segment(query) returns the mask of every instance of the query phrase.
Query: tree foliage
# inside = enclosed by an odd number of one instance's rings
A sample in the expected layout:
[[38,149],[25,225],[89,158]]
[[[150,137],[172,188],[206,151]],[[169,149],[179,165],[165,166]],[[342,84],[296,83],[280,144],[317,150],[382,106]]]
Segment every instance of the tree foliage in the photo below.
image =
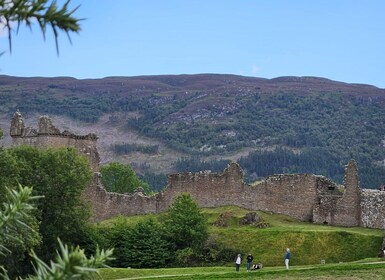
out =
[[196,156],[188,158],[189,157],[184,157],[179,159],[173,164],[177,172],[197,172],[207,170],[220,173],[221,172],[227,167],[230,162],[229,160],[211,160],[207,161],[203,159]]
[[341,181],[344,170],[342,166],[338,162],[338,158],[334,155],[324,148],[304,148],[301,153],[296,153],[286,148],[278,147],[270,151],[257,151],[251,152],[248,156],[240,158],[238,162],[247,172],[247,180],[250,181],[264,178],[273,174],[307,173],[318,174],[325,174],[337,181]]
[[5,201],[3,202],[3,206],[0,210],[0,255],[4,255],[10,252],[8,248],[11,243],[15,242],[23,245],[30,245],[28,244],[24,244],[26,236],[20,236],[20,229],[23,227],[30,229],[36,238],[38,238],[36,232],[34,232],[29,222],[31,221],[30,213],[35,208],[29,203],[33,200],[39,198],[32,196],[32,188],[24,188],[19,185],[19,188],[16,190],[6,188]]
[[205,243],[209,235],[207,218],[205,217],[196,203],[189,194],[182,194],[176,198],[167,212],[159,216],[157,220],[149,218],[140,221],[134,225],[130,223],[123,217],[119,217],[115,219],[113,224],[108,226],[98,226],[96,232],[98,238],[104,246],[114,248],[114,259],[110,264],[115,267],[131,267],[140,268],[163,267],[171,265],[184,265],[196,263],[196,261],[204,261],[213,259],[206,256],[210,255],[209,249],[205,248]]
[[12,51],[12,32],[16,23],[17,27],[17,31],[23,23],[28,27],[31,28],[35,20],[37,22],[43,34],[44,38],[48,27],[51,28],[55,38],[57,52],[59,52],[58,45],[58,36],[60,31],[66,33],[68,37],[70,32],[79,32],[80,30],[79,19],[73,16],[74,12],[79,8],[71,9],[69,8],[70,0],[65,2],[63,6],[59,7],[57,1],[41,0],[0,0],[0,24],[6,27],[8,31],[9,47],[10,51]]
[[64,245],[59,239],[59,250],[55,259],[48,264],[47,264],[38,257],[34,251],[31,255],[36,264],[35,267],[34,275],[27,277],[27,280],[40,280],[44,279],[51,280],[80,279],[80,280],[95,279],[98,273],[97,268],[106,267],[105,263],[113,258],[111,256],[114,250],[103,250],[97,249],[94,256],[93,254],[88,258],[83,249],[78,246],[69,248],[68,245]]
[[34,194],[44,196],[44,199],[40,200],[36,203],[37,209],[35,214],[40,224],[40,229],[43,243],[39,251],[41,256],[46,259],[52,256],[50,252],[53,252],[57,246],[57,237],[60,237],[65,243],[76,244],[84,239],[88,220],[90,216],[90,211],[81,196],[82,192],[89,183],[91,178],[91,171],[87,159],[79,155],[76,150],[70,148],[54,149],[38,149],[27,146],[22,146],[9,149],[4,149],[0,150],[2,156],[0,162],[0,170],[9,170],[9,172],[2,174],[0,182],[0,191],[7,186],[12,186],[18,183],[34,188]]
[[[49,265],[42,260],[32,251],[31,256],[35,263],[35,271],[34,275],[30,275],[25,279],[34,280],[55,280],[80,279],[92,279],[97,272],[96,268],[105,266],[105,262],[111,258],[112,250],[97,250],[94,256],[87,258],[83,250],[78,247],[69,249],[67,245],[63,245],[59,239],[60,254],[59,251],[55,261],[51,261]],[[19,239],[21,226],[31,234],[35,236],[36,232],[29,226],[30,216],[30,211],[34,208],[30,203],[37,198],[32,196],[32,189],[19,186],[19,190],[13,190],[6,188],[9,194],[4,204],[4,208],[0,210],[0,255],[10,251],[7,242],[11,239],[16,240],[26,246],[27,244],[24,238]],[[10,280],[8,273],[3,266],[0,266],[0,275],[2,279]]]
[[6,188],[5,202],[3,202],[4,207],[1,209],[0,220],[0,228],[4,228],[4,232],[0,232],[0,239],[6,246],[6,250],[0,243],[0,264],[7,268],[9,275],[13,276],[26,274],[31,268],[28,254],[29,250],[36,248],[41,245],[42,239],[39,233],[39,224],[35,214],[35,208],[30,205],[31,202],[39,197],[31,197],[32,189],[30,188],[22,188],[20,185],[18,189],[10,189]]
[[111,163],[101,166],[100,171],[102,175],[102,179],[101,180],[107,191],[121,193],[126,193],[131,194],[135,192],[139,187],[143,188],[145,192],[149,192],[149,188],[148,184],[139,179],[134,171],[131,166],[116,162],[111,162]]
[[138,268],[149,267],[149,268],[158,267],[164,267],[167,261],[171,258],[168,243],[164,237],[164,234],[159,224],[154,219],[150,219],[138,223],[129,234],[130,242],[126,248],[128,259],[130,266]]
[[119,155],[128,154],[135,151],[147,154],[157,154],[159,149],[159,145],[144,145],[125,143],[121,143],[123,144],[115,144],[111,146],[111,148],[114,152],[115,154]]
[[165,230],[170,240],[174,245],[176,250],[188,248],[198,249],[201,248],[208,237],[208,224],[207,219],[203,214],[197,204],[188,193],[183,193],[175,198],[173,203],[165,214],[163,223],[164,223]]
[[115,260],[111,263],[116,267],[150,268],[157,267],[164,267],[167,261],[171,259],[169,245],[165,237],[165,235],[161,226],[155,219],[151,219],[144,220],[133,226],[128,225],[124,219],[118,219],[109,231],[108,238],[108,246],[115,248],[114,253]]
[[150,187],[151,191],[156,192],[162,191],[166,186],[167,184],[167,177],[166,175],[161,173],[156,173],[146,172],[142,175],[139,175],[142,181],[146,182]]
[[124,217],[117,217],[114,221],[112,225],[107,228],[98,227],[96,233],[98,239],[103,240],[102,243],[106,246],[114,249],[114,259],[108,264],[114,267],[128,267],[131,265],[125,260],[127,259],[126,254],[126,244],[130,243],[129,234],[132,228],[132,226],[128,224]]

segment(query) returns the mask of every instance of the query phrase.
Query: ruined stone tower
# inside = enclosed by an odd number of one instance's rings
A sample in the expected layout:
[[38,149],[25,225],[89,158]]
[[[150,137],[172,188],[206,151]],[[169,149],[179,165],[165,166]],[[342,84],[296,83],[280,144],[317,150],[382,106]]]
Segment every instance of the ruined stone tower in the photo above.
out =
[[357,163],[352,159],[345,168],[344,188],[338,189],[334,185],[329,185],[327,188],[319,189],[318,200],[313,209],[313,222],[321,224],[352,226],[362,226],[361,216],[362,208],[361,210],[362,192],[359,186]]
[[40,117],[37,129],[25,126],[23,118],[20,112],[16,111],[12,118],[10,130],[10,135],[12,138],[12,143],[14,146],[27,145],[39,148],[46,147],[51,147],[55,148],[64,147],[74,147],[80,152],[88,158],[91,168],[94,172],[98,172],[99,168],[100,158],[97,149],[97,136],[92,133],[82,136],[76,135],[67,131],[60,132],[60,130],[55,127],[47,116]]
[[343,197],[337,204],[338,217],[336,221],[337,224],[342,223],[347,226],[361,226],[361,190],[359,186],[358,170],[356,160],[351,160],[346,167],[345,172],[344,182],[345,190]]

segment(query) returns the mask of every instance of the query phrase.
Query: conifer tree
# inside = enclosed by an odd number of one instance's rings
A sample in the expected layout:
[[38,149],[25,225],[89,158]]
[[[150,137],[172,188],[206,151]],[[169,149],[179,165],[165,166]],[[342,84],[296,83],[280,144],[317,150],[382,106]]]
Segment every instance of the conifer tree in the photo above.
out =
[[207,219],[203,214],[197,204],[188,193],[184,193],[174,199],[175,200],[166,213],[164,223],[166,231],[171,241],[174,243],[177,250],[186,248],[201,249],[208,236],[208,224]]

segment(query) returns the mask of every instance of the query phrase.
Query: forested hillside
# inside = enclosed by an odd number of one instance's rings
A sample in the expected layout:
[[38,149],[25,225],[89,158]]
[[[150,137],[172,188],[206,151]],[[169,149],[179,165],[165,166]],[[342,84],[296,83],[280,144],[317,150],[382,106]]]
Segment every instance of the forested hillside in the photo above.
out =
[[[161,173],[204,170],[221,171],[229,160],[237,160],[245,170],[248,180],[255,180],[276,173],[298,173],[307,172],[324,175],[341,183],[345,164],[352,158],[358,161],[361,187],[374,188],[385,182],[384,160],[385,156],[384,140],[385,132],[385,90],[367,85],[343,83],[315,77],[285,77],[267,79],[227,75],[201,75],[114,77],[91,80],[79,80],[72,78],[23,78],[0,76],[0,123],[7,123],[17,108],[25,115],[44,114],[67,117],[73,121],[67,126],[92,125],[104,118],[108,118],[108,126],[112,129],[119,123],[119,130],[123,133],[133,132],[152,141],[134,143],[130,140],[112,141],[102,146],[101,156],[108,155],[103,161],[119,160],[131,161],[140,156],[140,164],[134,164],[135,169],[150,181],[165,181],[153,179]],[[156,166],[160,158],[165,156],[161,147],[166,147],[168,155],[175,155],[163,166]],[[10,127],[1,127],[6,135]]]

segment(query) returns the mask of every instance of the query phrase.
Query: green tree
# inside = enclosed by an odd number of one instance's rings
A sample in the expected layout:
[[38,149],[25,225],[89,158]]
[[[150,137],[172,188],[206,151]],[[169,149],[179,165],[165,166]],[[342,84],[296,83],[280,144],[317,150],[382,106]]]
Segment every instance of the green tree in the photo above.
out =
[[86,230],[85,227],[90,217],[91,213],[82,196],[83,191],[90,182],[92,173],[88,162],[86,158],[79,155],[76,150],[67,148],[61,149],[50,149],[42,151],[41,159],[40,180],[35,186],[39,194],[43,194],[47,198],[39,204],[42,214],[41,232],[43,233],[43,244],[48,245],[44,250],[51,249],[58,236],[67,243],[79,242],[82,238]]
[[129,265],[126,260],[127,259],[125,255],[126,251],[125,248],[126,244],[130,242],[130,231],[132,230],[132,226],[128,224],[127,220],[121,216],[114,220],[113,225],[107,229],[104,227],[98,227],[98,232],[100,236],[103,232],[107,231],[106,234],[105,243],[107,247],[114,248],[114,255],[115,259],[110,263],[111,266],[116,267],[128,267]]
[[34,248],[40,244],[41,238],[38,232],[38,225],[35,218],[32,214],[34,207],[28,203],[39,197],[31,197],[32,189],[30,188],[23,188],[19,185],[19,189],[15,190],[7,188],[5,190],[4,200],[0,209],[0,263],[3,267],[7,268],[10,275],[15,278],[18,275],[23,275],[29,269],[18,264],[23,263],[27,265],[26,258],[30,249]]
[[129,243],[126,244],[125,250],[126,260],[130,267],[141,268],[163,267],[170,258],[170,252],[168,243],[165,238],[160,225],[153,219],[148,219],[148,220],[139,222],[131,231],[129,234]]
[[[87,229],[87,225],[90,215],[90,211],[81,196],[82,192],[89,183],[91,178],[91,171],[87,159],[82,156],[78,155],[77,151],[71,148],[53,149],[38,149],[27,146],[22,146],[9,149],[4,152],[12,158],[7,162],[17,162],[14,166],[13,173],[1,175],[3,178],[0,182],[12,182],[12,178],[16,177],[21,184],[33,187],[35,195],[42,195],[46,198],[37,202],[37,216],[40,223],[40,231],[42,235],[43,242],[41,251],[45,253],[40,255],[47,259],[51,257],[50,252],[54,252],[57,245],[57,238],[60,237],[65,243],[74,243],[78,244],[84,241]],[[3,165],[8,163],[0,161],[0,170],[7,169]],[[9,179],[4,179],[9,176],[13,177]]]
[[207,219],[203,214],[197,204],[187,192],[176,197],[173,203],[165,214],[163,222],[165,227],[165,230],[171,242],[175,245],[175,249],[179,250],[180,249],[191,248],[197,250],[201,249],[208,236],[208,223]]
[[[63,245],[59,239],[60,250],[57,254],[55,261],[51,261],[49,265],[45,263],[32,251],[31,256],[35,262],[35,275],[32,275],[25,279],[34,280],[50,279],[53,280],[80,279],[92,279],[97,272],[96,268],[105,266],[105,262],[111,258],[112,250],[97,250],[94,256],[87,258],[83,250],[78,247],[69,249],[67,245]],[[32,197],[32,188],[24,188],[20,186],[18,190],[11,190],[7,189],[9,195],[3,205],[4,206],[0,211],[0,255],[10,251],[6,242],[12,239],[18,242],[25,244],[25,240],[17,238],[18,234],[21,226],[31,234],[36,234],[33,229],[29,226],[30,216],[30,212],[34,207],[30,204],[32,200],[39,197]],[[10,279],[4,267],[0,265],[0,275],[2,279],[9,280]]]
[[8,186],[16,186],[19,179],[18,164],[16,161],[15,157],[12,156],[6,148],[0,147],[0,175],[1,173],[0,180],[0,204],[4,202],[7,193],[6,188]]
[[112,162],[108,164],[101,167],[100,171],[102,175],[102,179],[101,180],[107,191],[121,193],[127,193],[131,194],[135,192],[139,187],[143,188],[145,192],[149,192],[149,188],[148,184],[140,180],[132,168],[128,165],[116,162]]
[[[169,244],[164,233],[162,226],[157,221],[152,218],[141,221],[133,227],[124,217],[118,217],[112,226],[108,228],[107,239],[108,247],[114,248],[114,259],[111,265],[115,267],[128,267],[141,268],[160,267],[165,266],[166,262],[171,259]],[[99,234],[103,234],[105,227],[98,227]]]
[[9,48],[12,52],[12,32],[16,23],[17,31],[21,25],[24,24],[30,28],[35,21],[37,22],[45,38],[47,27],[51,28],[54,34],[57,52],[58,52],[58,39],[59,31],[66,33],[70,40],[69,33],[72,32],[79,32],[80,30],[79,19],[73,16],[74,12],[79,8],[69,9],[70,0],[64,3],[64,5],[60,7],[57,5],[57,1],[41,0],[0,0],[0,24],[8,29]]

